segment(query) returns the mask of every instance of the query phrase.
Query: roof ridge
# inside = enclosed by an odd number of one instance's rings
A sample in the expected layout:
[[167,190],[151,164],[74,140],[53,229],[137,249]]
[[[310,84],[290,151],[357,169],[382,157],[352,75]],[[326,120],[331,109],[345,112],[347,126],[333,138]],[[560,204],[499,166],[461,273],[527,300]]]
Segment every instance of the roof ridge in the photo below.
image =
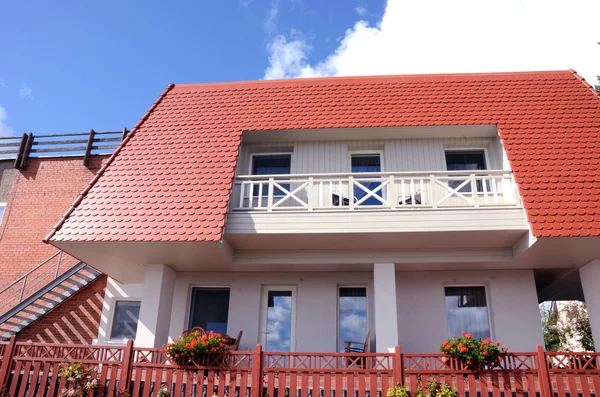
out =
[[123,148],[160,103],[173,88],[175,85],[171,82],[153,104],[135,125],[127,136],[119,145],[103,166],[100,169],[86,187],[80,194],[68,210],[50,232],[42,241],[45,243],[49,243],[49,241],[63,225],[71,214],[76,208],[91,189],[96,183]]
[[569,73],[570,71],[580,82],[589,89],[600,99],[600,92],[599,92],[589,83],[573,69],[569,69]]
[[247,86],[258,85],[256,86],[279,84],[283,83],[300,84],[308,82],[334,82],[351,81],[380,80],[391,79],[406,80],[413,79],[417,80],[426,79],[473,77],[515,76],[520,76],[543,75],[561,73],[571,73],[572,69],[568,70],[553,70],[531,71],[503,72],[458,73],[406,74],[373,75],[361,76],[335,76],[321,77],[299,78],[293,78],[266,80],[252,80],[232,81],[201,83],[190,83],[176,84],[174,88],[205,88],[235,86]]

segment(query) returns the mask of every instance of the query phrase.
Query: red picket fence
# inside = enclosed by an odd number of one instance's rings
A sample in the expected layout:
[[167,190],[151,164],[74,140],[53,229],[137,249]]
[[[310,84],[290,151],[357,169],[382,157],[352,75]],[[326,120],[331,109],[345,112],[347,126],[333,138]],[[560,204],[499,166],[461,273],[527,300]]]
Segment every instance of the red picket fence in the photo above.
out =
[[405,384],[413,397],[417,388],[432,378],[452,385],[462,397],[557,397],[600,396],[600,353],[545,353],[540,346],[534,353],[505,353],[496,369],[479,372],[470,371],[457,361],[441,354],[403,354],[397,346],[395,353],[348,354],[344,353],[285,353],[263,352],[260,345],[253,351],[231,353],[226,362],[208,363],[203,367],[175,365],[169,362],[163,349],[134,348],[131,342],[124,346],[71,345],[16,342],[14,336],[9,342],[0,342],[0,390],[10,397],[38,396],[49,397],[59,396],[66,382],[58,374],[59,363],[74,362],[97,367],[100,375],[100,386],[92,395],[99,396],[122,396],[119,391],[125,390],[133,397],[155,397],[160,388],[166,388],[173,396],[226,397],[386,397],[387,390],[397,383]]

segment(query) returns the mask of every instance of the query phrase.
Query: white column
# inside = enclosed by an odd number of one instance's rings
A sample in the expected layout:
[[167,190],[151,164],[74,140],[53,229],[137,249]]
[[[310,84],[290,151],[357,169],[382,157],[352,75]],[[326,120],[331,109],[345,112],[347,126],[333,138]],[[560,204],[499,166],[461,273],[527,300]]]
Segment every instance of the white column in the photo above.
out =
[[591,262],[579,269],[580,278],[590,323],[596,351],[600,351],[600,260],[596,260]]
[[171,317],[171,312],[176,274],[172,269],[165,265],[145,265],[144,277],[143,292],[138,323],[135,345],[141,347],[160,347],[168,341],[168,336]]
[[396,297],[396,275],[394,263],[387,263],[383,264],[374,264],[374,290],[375,324],[376,348],[377,352],[393,352],[398,342],[397,298]]

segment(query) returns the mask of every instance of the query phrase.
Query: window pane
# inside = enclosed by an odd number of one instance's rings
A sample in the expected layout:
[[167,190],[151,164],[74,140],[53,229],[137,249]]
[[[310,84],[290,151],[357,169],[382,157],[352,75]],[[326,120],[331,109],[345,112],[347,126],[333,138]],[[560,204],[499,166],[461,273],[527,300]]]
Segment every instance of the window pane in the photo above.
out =
[[482,338],[491,337],[490,333],[488,313],[485,291],[485,287],[445,287],[445,297],[447,313],[448,329],[449,337],[460,336],[462,331],[473,334],[474,338]]
[[266,340],[265,351],[287,352],[291,352],[292,324],[292,313],[293,295],[291,290],[284,290],[280,291],[270,290],[267,296],[266,331]]
[[[379,154],[351,154],[351,169],[352,173],[367,172],[381,172],[381,158]],[[366,190],[374,190],[380,186],[381,182],[374,181],[372,182],[358,180],[357,183],[360,183]],[[359,187],[355,186],[354,191],[354,198],[359,201],[368,194],[366,191]],[[374,197],[372,195],[359,205],[382,205],[381,201]],[[374,194],[382,198],[382,190],[379,190]]]
[[0,205],[0,223],[2,222],[3,216],[6,206],[4,205]]
[[121,340],[130,339],[134,339],[136,335],[138,321],[140,308],[140,301],[122,301],[116,301],[111,331],[111,339],[117,339]]
[[212,331],[217,333],[226,334],[227,330],[230,290],[227,288],[194,288],[192,292],[192,299],[190,321],[189,328],[200,326],[206,331]]
[[339,351],[345,351],[346,345],[345,341],[359,342],[363,343],[366,338],[368,330],[367,317],[367,296],[365,287],[343,287],[339,289],[339,311],[338,315],[339,321],[338,327],[339,331]]
[[[255,155],[251,158],[253,159],[252,170],[252,175],[285,175],[291,173],[291,155]],[[274,190],[274,195],[279,196],[285,193],[276,187]],[[254,186],[253,196],[259,196],[259,186]],[[264,185],[262,194],[266,198],[268,189]],[[283,188],[289,191],[290,189],[290,184],[281,184]]]

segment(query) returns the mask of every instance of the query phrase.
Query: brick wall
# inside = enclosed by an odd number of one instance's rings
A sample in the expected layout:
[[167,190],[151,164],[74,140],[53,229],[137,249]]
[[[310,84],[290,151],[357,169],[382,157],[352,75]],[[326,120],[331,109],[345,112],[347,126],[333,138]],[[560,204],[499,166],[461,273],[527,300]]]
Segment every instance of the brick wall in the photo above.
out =
[[106,281],[106,276],[101,276],[66,300],[60,305],[17,334],[17,341],[31,341],[45,343],[58,343],[81,344],[91,343],[97,336],[101,317]]
[[[82,157],[68,158],[30,159],[26,168],[12,173],[7,207],[0,225],[0,289],[7,285],[58,251],[55,247],[41,241],[60,219],[106,160],[108,156],[93,156],[89,168],[83,166]],[[18,339],[44,342],[77,343],[91,343],[97,336],[107,278],[102,276],[22,331],[18,335]],[[75,264],[66,255],[63,262]]]
[[108,156],[94,156],[91,160],[89,169],[84,166],[80,157],[72,158],[30,159],[25,169],[17,171],[12,182],[6,210],[0,226],[0,288],[5,286],[56,252],[56,248],[41,241],[64,214],[80,193],[91,180]]

